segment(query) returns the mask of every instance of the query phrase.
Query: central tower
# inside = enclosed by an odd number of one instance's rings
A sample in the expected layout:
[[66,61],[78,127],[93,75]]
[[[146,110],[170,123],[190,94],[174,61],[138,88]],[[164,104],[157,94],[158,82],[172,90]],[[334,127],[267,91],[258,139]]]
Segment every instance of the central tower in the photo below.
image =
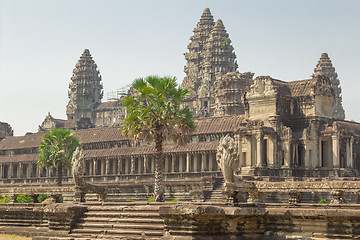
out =
[[[97,66],[92,57],[89,50],[86,48],[78,61],[75,66],[71,79],[72,81],[69,85],[70,89],[68,93],[69,101],[66,110],[68,120],[72,120],[76,122],[77,128],[89,127],[93,126],[95,121],[94,110],[101,102],[103,95],[101,79]],[[81,125],[86,125],[82,127]]]
[[219,19],[215,22],[208,8],[205,8],[199,22],[193,31],[194,35],[190,37],[191,42],[188,45],[189,52],[184,54],[188,65],[184,69],[186,75],[181,86],[192,90],[192,96],[186,100],[185,105],[198,116],[212,116],[215,108],[215,81],[218,76],[231,72],[235,72],[237,69],[236,56],[228,34],[225,29],[223,22]]

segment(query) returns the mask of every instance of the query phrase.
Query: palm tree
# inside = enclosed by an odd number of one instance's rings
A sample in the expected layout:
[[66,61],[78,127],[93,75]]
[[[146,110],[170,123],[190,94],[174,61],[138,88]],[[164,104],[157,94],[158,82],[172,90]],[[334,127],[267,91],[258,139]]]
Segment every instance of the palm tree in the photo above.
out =
[[62,173],[63,169],[70,169],[71,165],[71,161],[72,155],[77,146],[80,146],[80,142],[78,138],[74,136],[75,132],[69,129],[53,129],[42,137],[38,150],[39,155],[37,164],[41,167],[57,167],[57,186],[62,186]]
[[123,105],[127,112],[127,117],[124,121],[123,132],[124,135],[134,139],[136,143],[142,140],[148,142],[155,141],[156,160],[155,167],[155,177],[154,200],[158,202],[164,201],[164,190],[162,182],[163,158],[163,141],[172,140],[180,144],[186,143],[191,131],[195,129],[192,112],[185,108],[180,107],[186,96],[189,96],[190,90],[178,87],[176,81],[176,77],[167,77],[149,76],[145,78],[138,78],[132,83],[131,88],[136,92],[131,96],[126,97],[123,101]]

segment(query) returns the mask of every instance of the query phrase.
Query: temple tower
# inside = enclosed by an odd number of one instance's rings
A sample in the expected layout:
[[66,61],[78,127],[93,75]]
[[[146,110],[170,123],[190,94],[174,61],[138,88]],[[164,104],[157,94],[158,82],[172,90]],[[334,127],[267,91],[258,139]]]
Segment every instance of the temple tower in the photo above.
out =
[[66,113],[69,120],[73,120],[79,122],[89,122],[94,126],[94,118],[95,118],[93,110],[100,104],[103,96],[101,78],[97,69],[97,66],[92,57],[89,50],[85,49],[79,60],[76,64],[71,78],[72,82],[69,84],[70,91],[68,92],[68,96],[70,99],[67,106]]
[[236,56],[229,37],[221,20],[217,20],[215,24],[209,9],[205,8],[200,20],[197,26],[194,30],[194,35],[190,38],[191,42],[188,46],[189,52],[184,54],[187,61],[187,65],[184,70],[186,74],[181,87],[186,87],[192,90],[192,97],[187,99],[184,105],[189,107],[195,114],[195,116],[212,116],[214,112],[215,97],[214,99],[215,91],[214,83],[216,74],[224,74],[230,72],[235,72],[237,68],[237,64],[235,60]]
[[327,53],[322,53],[317,65],[312,76],[315,77],[321,75],[328,77],[331,83],[332,89],[333,87],[335,97],[332,108],[332,117],[336,119],[344,120],[345,118],[345,112],[342,105],[342,100],[340,83],[338,77],[338,76]]
[[185,57],[188,64],[184,68],[184,72],[187,74],[183,81],[182,86],[183,88],[186,87],[196,92],[200,84],[201,80],[201,68],[203,60],[203,55],[204,47],[212,29],[213,29],[214,25],[214,20],[209,8],[205,8],[202,15],[200,20],[197,24],[196,28],[193,31],[194,35],[190,37],[191,42],[189,43],[187,47],[189,51],[188,53],[185,53]]
[[204,51],[204,61],[202,62],[202,66],[203,72],[201,82],[201,86],[198,92],[198,96],[201,102],[201,108],[207,108],[209,112],[213,112],[213,109],[210,108],[213,103],[214,105],[214,93],[215,89],[214,85],[215,79],[215,74],[219,75],[224,74],[230,72],[235,72],[237,69],[236,57],[233,46],[231,45],[231,41],[226,31],[222,21],[218,19],[207,40]]

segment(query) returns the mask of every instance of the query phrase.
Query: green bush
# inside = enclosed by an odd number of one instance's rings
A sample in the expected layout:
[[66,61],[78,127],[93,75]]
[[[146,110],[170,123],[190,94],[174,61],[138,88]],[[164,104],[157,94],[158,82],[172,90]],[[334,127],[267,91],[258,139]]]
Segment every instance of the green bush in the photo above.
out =
[[132,202],[134,200],[130,199],[126,199],[126,202]]
[[31,200],[31,196],[28,194],[20,194],[16,199],[17,202],[20,203],[29,203]]
[[328,204],[327,200],[325,199],[321,199],[318,204]]
[[37,198],[37,200],[40,204],[41,203],[45,200],[49,198],[51,198],[46,194],[40,194]]
[[0,203],[9,203],[11,199],[11,197],[7,196],[0,196]]
[[175,203],[178,202],[178,199],[174,199],[169,202]]
[[154,196],[150,196],[146,201],[147,203],[154,202]]

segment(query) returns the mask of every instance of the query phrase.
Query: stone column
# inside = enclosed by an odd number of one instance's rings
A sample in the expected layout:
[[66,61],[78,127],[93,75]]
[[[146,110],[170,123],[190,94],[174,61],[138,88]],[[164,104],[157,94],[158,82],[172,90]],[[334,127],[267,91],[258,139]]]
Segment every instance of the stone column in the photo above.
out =
[[275,167],[277,165],[276,152],[276,140],[274,136],[270,136],[268,139],[269,150],[268,155],[269,160],[268,165],[272,167]]
[[304,149],[305,153],[304,160],[304,167],[307,168],[311,168],[312,166],[311,167],[311,163],[310,159],[311,161],[309,146],[309,144],[306,140],[304,143]]
[[284,143],[284,167],[290,167],[291,159],[291,141],[289,140],[285,140]]
[[187,153],[186,156],[186,172],[190,172],[190,163],[191,157],[190,153]]
[[149,162],[148,156],[144,156],[144,173],[148,173],[149,172],[148,165],[148,160]]
[[143,165],[141,157],[139,155],[138,159],[137,157],[138,165],[137,173],[141,173],[142,167]]
[[183,161],[184,163],[184,158],[183,154],[179,154],[179,172],[183,172],[184,170]]
[[252,137],[250,136],[248,137],[246,137],[248,149],[246,155],[247,155],[246,160],[246,166],[249,167],[253,165],[253,161],[252,156],[253,156],[252,151],[253,151],[252,144]]
[[175,166],[176,156],[177,155],[173,154],[171,156],[171,172],[175,172]]
[[131,156],[130,160],[131,158],[131,162],[130,173],[133,174],[135,170],[135,160],[134,156]]
[[37,172],[36,177],[40,178],[41,176],[41,172],[42,168],[37,167]]
[[151,156],[151,173],[154,173],[155,171],[155,157],[153,156]]
[[118,174],[120,175],[122,172],[122,162],[120,158],[117,158],[118,162]]
[[340,159],[339,136],[337,135],[333,135],[332,138],[332,153],[333,167],[335,168],[339,168],[340,166]]
[[209,154],[209,171],[213,171],[214,170],[213,167],[214,169],[213,163],[214,159],[213,158],[213,154],[211,151]]
[[105,163],[105,175],[109,175],[110,173],[110,159],[106,158]]
[[169,171],[169,155],[164,155],[165,163],[165,164],[164,168],[165,166],[165,172],[168,173]]
[[0,164],[0,179],[4,178],[3,177],[3,164]]
[[261,166],[263,165],[263,134],[260,132],[256,134],[256,142],[257,146],[256,151],[257,149],[256,154],[256,166],[260,167]]
[[244,163],[242,151],[242,137],[239,135],[237,136],[238,140],[238,150],[239,164],[240,162],[239,167],[242,167],[246,165],[246,163]]
[[18,180],[20,178],[22,178],[22,170],[21,172],[23,164],[21,163],[20,162],[17,166],[17,176]]
[[93,159],[93,163],[92,166],[93,164],[92,175],[94,175],[95,177],[96,173],[96,161],[97,160]]
[[352,152],[353,144],[353,137],[351,137],[351,138],[347,140],[346,145],[346,156],[347,166],[348,168],[352,168],[354,167],[353,160],[353,150]]
[[201,171],[204,172],[205,171],[206,159],[206,154],[205,153],[201,153]]
[[27,175],[26,173],[27,177],[26,175],[27,178],[31,178],[31,174],[32,170],[31,172],[32,168],[32,164],[30,163],[28,164],[27,165]]

